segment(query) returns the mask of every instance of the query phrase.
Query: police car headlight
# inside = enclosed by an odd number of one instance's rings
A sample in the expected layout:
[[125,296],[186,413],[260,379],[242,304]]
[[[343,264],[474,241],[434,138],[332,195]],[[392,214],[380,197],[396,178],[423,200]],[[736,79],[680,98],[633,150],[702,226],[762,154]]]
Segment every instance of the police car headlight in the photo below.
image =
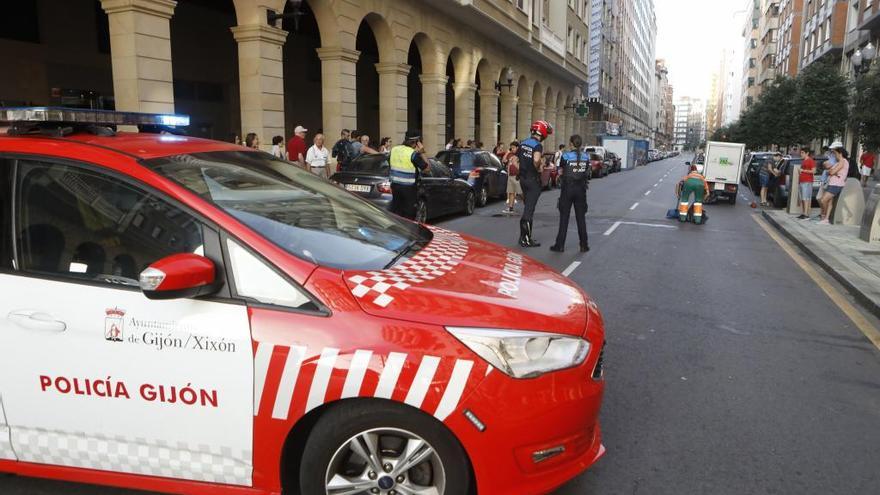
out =
[[589,353],[590,343],[584,339],[563,335],[540,332],[496,329],[447,327],[449,332],[474,352],[493,366],[511,377],[520,379],[537,377],[546,373],[577,366],[583,363]]

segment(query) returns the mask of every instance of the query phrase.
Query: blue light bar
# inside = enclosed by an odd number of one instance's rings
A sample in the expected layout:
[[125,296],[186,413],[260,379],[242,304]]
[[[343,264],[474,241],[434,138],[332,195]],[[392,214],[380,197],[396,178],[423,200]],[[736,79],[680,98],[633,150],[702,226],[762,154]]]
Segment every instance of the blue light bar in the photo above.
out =
[[118,125],[144,125],[177,126],[184,127],[190,125],[190,119],[188,115],[171,114],[152,114],[146,113],[83,109],[60,107],[0,107],[0,122],[15,124],[20,123],[86,124],[107,126]]

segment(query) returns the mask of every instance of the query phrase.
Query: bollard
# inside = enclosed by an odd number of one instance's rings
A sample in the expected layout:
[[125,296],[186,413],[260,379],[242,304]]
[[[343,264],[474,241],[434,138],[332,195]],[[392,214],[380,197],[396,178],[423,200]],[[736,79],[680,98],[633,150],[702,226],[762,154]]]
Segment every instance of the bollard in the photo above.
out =
[[880,185],[876,185],[870,192],[862,220],[860,232],[860,239],[866,242],[873,243],[880,242]]
[[801,168],[800,166],[794,166],[790,178],[789,196],[788,200],[787,211],[790,214],[798,214],[802,213],[800,202],[800,197],[799,176]]
[[842,191],[836,200],[832,213],[833,223],[839,225],[859,225],[862,220],[865,208],[865,200],[860,181],[854,178],[848,178]]

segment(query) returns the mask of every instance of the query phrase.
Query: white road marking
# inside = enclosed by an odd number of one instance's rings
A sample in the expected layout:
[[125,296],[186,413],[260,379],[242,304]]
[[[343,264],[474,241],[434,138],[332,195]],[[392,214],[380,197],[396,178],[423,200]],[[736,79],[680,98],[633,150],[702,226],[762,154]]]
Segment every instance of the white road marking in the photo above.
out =
[[428,391],[440,362],[440,358],[433,356],[424,356],[413,382],[404,401],[405,403],[417,408],[420,408]]
[[434,415],[438,420],[443,421],[457,408],[473,366],[473,362],[465,360],[457,360],[453,370],[452,375]]
[[369,365],[370,360],[372,356],[372,351],[366,350],[357,350],[352,357],[348,373],[343,388],[341,396],[342,399],[359,396],[366,370]]
[[668,225],[656,224],[636,222],[630,222],[622,221],[617,223],[625,225],[634,225],[639,226],[659,228],[670,229],[678,229],[678,226]]
[[630,211],[634,210],[639,206],[639,202],[635,202],[630,208]]
[[567,277],[576,269],[580,266],[581,262],[577,261],[570,263],[570,265],[562,272],[562,275]]
[[376,390],[374,396],[380,398],[390,399],[393,393],[407,355],[402,353],[390,353],[380,376],[379,382]]
[[260,406],[266,378],[270,362],[274,349],[274,345],[270,343],[259,342],[254,360],[254,416],[258,414]]
[[655,187],[655,188],[659,186],[659,182],[657,183],[655,183],[653,187]]
[[319,406],[325,402],[325,398],[330,378],[338,356],[339,350],[334,348],[325,348],[322,352],[317,364],[317,366],[310,390],[305,409],[306,413]]
[[606,236],[610,236],[619,226],[622,222],[618,221],[613,224],[603,235]]
[[277,419],[285,420],[287,419],[296,383],[305,354],[308,349],[304,346],[294,346],[290,348],[284,367],[273,407],[272,418]]
[[643,195],[647,196],[650,195],[652,191],[650,190],[649,190]]

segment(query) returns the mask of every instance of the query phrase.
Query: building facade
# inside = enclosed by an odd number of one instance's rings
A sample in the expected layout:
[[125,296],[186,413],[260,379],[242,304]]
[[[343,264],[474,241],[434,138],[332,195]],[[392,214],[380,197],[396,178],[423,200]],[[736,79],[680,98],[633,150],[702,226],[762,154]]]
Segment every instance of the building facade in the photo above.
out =
[[656,20],[653,0],[591,0],[591,27],[588,94],[593,121],[591,125],[594,143],[604,135],[624,135],[636,138],[651,139],[655,129],[653,112],[655,84]]
[[846,27],[849,1],[845,0],[806,0],[804,7],[803,39],[802,44],[800,69],[802,70],[817,60],[828,59],[839,62],[842,54],[846,37]]
[[673,100],[673,88],[668,79],[668,71],[665,61],[661,59],[656,61],[655,68],[655,83],[654,110],[655,114],[654,121],[655,128],[653,136],[653,145],[656,149],[663,150],[671,150],[673,146],[675,118]]
[[[267,146],[275,135],[289,137],[295,125],[324,131],[332,142],[343,128],[361,129],[377,140],[386,135],[399,142],[407,128],[421,128],[428,150],[437,150],[452,137],[482,140],[488,148],[497,140],[509,141],[528,133],[528,124],[537,117],[551,121],[558,131],[552,140],[582,129],[585,118],[576,116],[573,109],[588,75],[585,39],[589,39],[589,10],[577,2],[527,0],[306,0],[37,0],[5,3],[0,45],[10,76],[0,79],[0,101],[4,104],[55,104],[134,111],[189,113],[192,117],[191,133],[220,140],[254,131]],[[287,15],[268,22],[274,13]]]
[[768,87],[776,77],[776,61],[778,40],[780,9],[778,0],[761,0],[761,11],[758,29],[759,33],[758,66],[758,84],[761,92]]
[[804,24],[804,0],[780,0],[780,7],[779,32],[778,38],[776,60],[776,70],[778,74],[794,77],[799,73],[802,35]]
[[742,88],[740,99],[742,112],[746,110],[757,101],[760,91],[758,84],[759,72],[759,28],[761,17],[761,0],[747,0],[745,7],[746,16],[742,34],[744,44],[741,88]]

